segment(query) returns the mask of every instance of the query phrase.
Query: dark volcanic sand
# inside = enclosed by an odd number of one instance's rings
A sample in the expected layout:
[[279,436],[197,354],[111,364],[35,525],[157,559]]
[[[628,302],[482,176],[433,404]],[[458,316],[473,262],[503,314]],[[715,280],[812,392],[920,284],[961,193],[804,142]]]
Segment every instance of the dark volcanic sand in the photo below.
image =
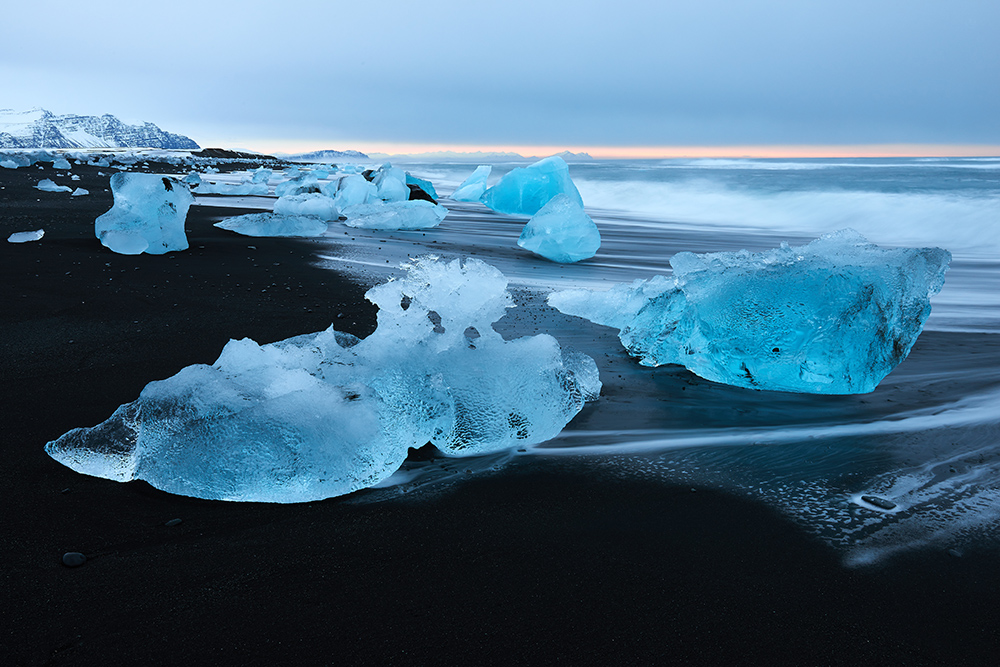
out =
[[[998,579],[995,561],[986,552],[959,558],[937,553],[898,558],[885,567],[847,571],[829,550],[765,507],[711,491],[611,478],[587,460],[520,460],[501,473],[475,476],[435,493],[365,503],[366,494],[292,506],[212,502],[172,496],[140,483],[122,484],[78,475],[45,456],[43,445],[73,427],[97,424],[146,385],[193,363],[214,361],[227,339],[247,336],[264,343],[329,326],[363,336],[374,328],[374,311],[357,285],[309,264],[313,241],[245,238],[211,227],[217,217],[241,211],[192,207],[188,220],[190,250],[157,257],[114,255],[93,238],[93,219],[112,205],[105,169],[74,167],[91,196],[76,198],[30,188],[52,169],[0,170],[2,358],[2,565],[0,569],[0,663],[13,665],[170,664],[497,664],[524,663],[601,664],[675,662],[710,664],[985,664],[995,661]],[[46,228],[40,243],[7,244],[10,232]],[[90,560],[78,569],[61,565],[63,552],[82,551]]]

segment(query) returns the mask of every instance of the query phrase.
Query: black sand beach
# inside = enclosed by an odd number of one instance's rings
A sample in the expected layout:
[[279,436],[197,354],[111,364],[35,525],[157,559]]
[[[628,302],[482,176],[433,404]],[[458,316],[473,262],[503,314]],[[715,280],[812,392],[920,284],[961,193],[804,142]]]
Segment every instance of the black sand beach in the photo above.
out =
[[[47,457],[42,446],[72,428],[99,423],[153,380],[170,376],[191,363],[212,363],[230,337],[269,342],[330,326],[364,337],[375,328],[374,307],[363,299],[364,288],[310,263],[314,241],[241,237],[212,227],[212,222],[241,210],[192,206],[187,223],[190,250],[161,256],[118,256],[93,237],[93,219],[112,206],[105,168],[73,166],[89,196],[73,198],[32,188],[43,177],[70,185],[47,166],[0,171],[2,354],[2,531],[0,662],[12,665],[177,664],[643,664],[669,662],[688,664],[991,664],[996,660],[1000,583],[995,550],[971,551],[959,557],[938,551],[901,556],[882,566],[846,570],[836,554],[769,508],[714,491],[615,478],[587,458],[531,459],[415,497],[366,502],[366,493],[299,505],[233,504],[170,496],[140,482],[124,484],[78,475]],[[16,246],[5,241],[10,232],[45,228],[43,240]],[[89,557],[82,567],[66,568],[60,558],[73,550]]]

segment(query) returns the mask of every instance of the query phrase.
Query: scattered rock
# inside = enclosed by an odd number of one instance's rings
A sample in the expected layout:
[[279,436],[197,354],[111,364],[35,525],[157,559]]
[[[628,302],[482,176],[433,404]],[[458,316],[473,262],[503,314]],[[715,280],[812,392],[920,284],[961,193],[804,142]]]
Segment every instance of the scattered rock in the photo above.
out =
[[67,552],[62,557],[63,564],[68,567],[78,567],[84,564],[87,559],[84,554],[77,552]]
[[182,519],[178,518],[173,519],[169,520],[163,524],[168,527],[171,527],[176,526],[182,523]]

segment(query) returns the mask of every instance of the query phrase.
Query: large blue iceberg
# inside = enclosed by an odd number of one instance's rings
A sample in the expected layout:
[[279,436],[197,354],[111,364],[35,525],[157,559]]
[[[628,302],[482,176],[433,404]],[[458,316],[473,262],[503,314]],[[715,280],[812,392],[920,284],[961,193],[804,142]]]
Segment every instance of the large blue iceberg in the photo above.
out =
[[119,481],[142,479],[165,491],[199,498],[287,503],[323,499],[371,486],[396,471],[410,448],[432,443],[448,456],[473,455],[537,443],[553,438],[601,388],[595,361],[585,355],[563,352],[555,339],[545,334],[506,341],[491,326],[513,305],[505,277],[496,269],[476,259],[446,262],[428,258],[415,261],[404,278],[374,287],[365,296],[379,307],[377,331],[364,340],[329,329],[263,346],[247,339],[229,341],[214,365],[192,365],[166,380],[149,383],[136,401],[120,407],[106,422],[92,428],[74,429],[46,446],[47,454],[78,472]]
[[840,230],[798,248],[783,244],[780,248],[755,254],[747,251],[706,254],[679,253],[672,258],[673,278],[660,276],[617,286],[606,292],[570,290],[550,294],[549,303],[560,311],[619,329],[622,343],[644,365],[681,364],[703,378],[746,388],[829,394],[869,393],[909,353],[931,311],[929,298],[941,290],[952,255],[940,248],[879,248],[852,230]]
[[455,201],[472,202],[479,202],[487,188],[487,180],[493,167],[489,165],[480,165],[475,170],[467,179],[461,183],[451,195],[451,199]]
[[150,174],[118,172],[111,177],[110,183],[114,199],[113,207],[95,220],[95,234],[102,244],[118,254],[163,254],[167,252],[188,249],[184,225],[188,210],[194,199],[186,185],[166,177]]
[[558,194],[530,219],[521,232],[518,242],[519,246],[557,263],[572,263],[593,257],[600,247],[601,239],[597,226],[578,204],[563,194]]
[[533,216],[556,195],[563,194],[582,207],[583,201],[576,187],[570,178],[568,165],[561,157],[553,156],[539,161],[527,167],[513,169],[502,177],[500,181],[485,191],[480,201],[491,209],[504,214]]

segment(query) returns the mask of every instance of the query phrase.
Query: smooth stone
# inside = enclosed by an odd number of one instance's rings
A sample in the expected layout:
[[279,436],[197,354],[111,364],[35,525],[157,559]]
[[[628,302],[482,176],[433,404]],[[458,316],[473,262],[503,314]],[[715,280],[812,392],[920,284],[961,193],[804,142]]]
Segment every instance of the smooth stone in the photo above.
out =
[[84,564],[87,559],[84,554],[77,552],[68,552],[63,555],[62,560],[63,564],[69,567],[78,567]]
[[164,524],[165,526],[170,527],[176,526],[182,523],[182,519],[178,518],[176,518],[168,521]]

